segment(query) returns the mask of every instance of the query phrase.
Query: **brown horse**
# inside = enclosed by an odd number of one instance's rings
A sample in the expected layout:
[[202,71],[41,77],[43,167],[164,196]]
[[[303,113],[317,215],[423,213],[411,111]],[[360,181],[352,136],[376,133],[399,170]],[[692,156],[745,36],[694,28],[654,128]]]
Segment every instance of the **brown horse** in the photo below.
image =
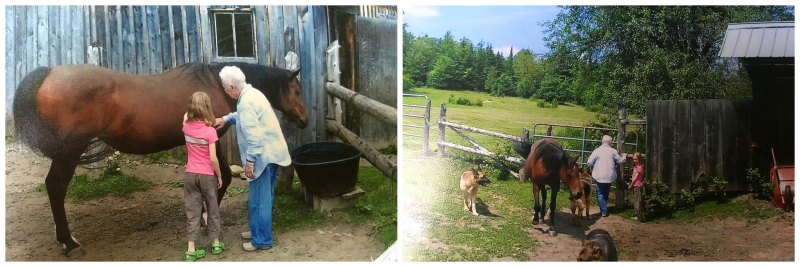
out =
[[[236,100],[225,94],[218,73],[225,66],[238,66],[246,76],[246,82],[263,92],[273,107],[281,112],[299,128],[304,128],[307,123],[307,114],[301,98],[301,87],[297,77],[299,70],[295,71],[244,63],[228,63],[218,64],[188,63],[162,74],[146,76],[127,74],[92,65],[75,65],[37,68],[23,79],[17,89],[13,104],[16,138],[35,151],[53,160],[45,182],[56,227],[57,241],[63,244],[67,256],[83,254],[81,247],[70,234],[64,204],[67,187],[74,174],[76,166],[96,162],[114,150],[131,154],[147,154],[165,150],[185,144],[181,121],[187,109],[189,98],[196,91],[206,92],[211,99],[214,116],[219,117],[236,110]],[[224,185],[218,191],[218,202],[221,202],[232,176],[222,150],[217,149]],[[87,155],[87,148],[106,143],[111,149]],[[226,132],[226,127],[217,131],[220,136]]]
[[[574,157],[569,157],[563,149],[560,143],[550,138],[545,138],[535,142],[531,147],[531,150],[526,160],[524,168],[525,173],[529,176],[533,184],[534,203],[534,215],[531,220],[531,224],[535,225],[544,220],[547,194],[545,190],[545,185],[549,185],[551,189],[550,218],[550,227],[549,231],[552,236],[556,236],[555,219],[555,211],[557,194],[560,187],[560,182],[562,182],[570,188],[572,197],[576,199],[580,199],[583,193],[579,181],[580,170],[576,162],[578,156]],[[539,195],[541,191],[542,197],[542,205],[539,204]]]

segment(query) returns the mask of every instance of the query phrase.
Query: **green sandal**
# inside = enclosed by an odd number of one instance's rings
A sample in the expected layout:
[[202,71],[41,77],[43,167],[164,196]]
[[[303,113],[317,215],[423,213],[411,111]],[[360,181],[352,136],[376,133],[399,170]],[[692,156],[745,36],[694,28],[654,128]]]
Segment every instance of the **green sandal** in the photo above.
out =
[[216,243],[212,244],[212,254],[216,255],[222,253],[225,247],[225,244],[222,242],[218,242],[220,243]]
[[193,262],[205,256],[205,254],[204,250],[196,250],[195,252],[187,251],[184,254],[190,257],[185,257],[184,260],[186,262]]

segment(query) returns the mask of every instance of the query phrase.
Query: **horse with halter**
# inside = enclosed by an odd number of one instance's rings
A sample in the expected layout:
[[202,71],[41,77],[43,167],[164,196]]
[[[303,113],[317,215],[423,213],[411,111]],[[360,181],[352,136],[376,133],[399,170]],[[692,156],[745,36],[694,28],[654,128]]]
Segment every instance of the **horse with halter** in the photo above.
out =
[[[551,138],[544,138],[533,143],[530,152],[527,157],[524,168],[525,174],[530,178],[533,185],[534,203],[534,215],[531,220],[532,225],[536,225],[544,220],[547,194],[545,190],[545,185],[550,186],[551,192],[550,215],[550,227],[549,231],[552,236],[556,235],[555,217],[556,198],[562,181],[570,189],[572,198],[580,199],[583,193],[579,181],[580,169],[576,162],[579,156],[571,157],[564,151],[560,143]],[[542,205],[539,204],[539,196],[541,192],[542,198]]]
[[[136,75],[123,73],[92,65],[72,65],[49,67],[39,67],[27,75],[20,83],[14,96],[13,109],[16,139],[26,144],[34,151],[53,160],[45,181],[56,228],[56,238],[64,247],[66,256],[82,255],[81,247],[72,236],[69,229],[64,204],[67,189],[77,166],[97,162],[116,150],[127,154],[149,154],[173,148],[185,144],[181,121],[186,110],[189,98],[195,91],[203,91],[209,95],[215,117],[220,117],[236,110],[237,100],[225,94],[218,73],[224,66],[238,66],[246,76],[246,81],[265,95],[272,106],[301,129],[307,126],[307,112],[302,100],[301,86],[297,76],[299,72],[272,67],[245,63],[221,63],[217,64],[187,63],[164,73],[155,75]],[[222,199],[232,177],[230,168],[222,150],[217,150],[224,185],[218,191],[218,203]],[[217,131],[221,137],[227,130],[227,126]],[[88,153],[105,143],[105,149]]]

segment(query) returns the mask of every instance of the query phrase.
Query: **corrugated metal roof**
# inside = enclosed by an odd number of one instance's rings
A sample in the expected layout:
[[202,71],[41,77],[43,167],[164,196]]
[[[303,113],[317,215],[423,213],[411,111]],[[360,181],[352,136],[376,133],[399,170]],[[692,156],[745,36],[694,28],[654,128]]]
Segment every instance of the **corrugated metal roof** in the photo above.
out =
[[720,57],[741,57],[745,58],[758,57],[794,57],[794,22],[760,22],[756,23],[730,23],[726,32],[720,52]]

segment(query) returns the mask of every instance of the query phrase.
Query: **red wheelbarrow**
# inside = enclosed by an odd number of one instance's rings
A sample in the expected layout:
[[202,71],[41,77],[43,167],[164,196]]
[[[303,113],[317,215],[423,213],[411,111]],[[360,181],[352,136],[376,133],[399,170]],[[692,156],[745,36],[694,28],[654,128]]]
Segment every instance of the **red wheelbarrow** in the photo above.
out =
[[794,209],[794,165],[778,165],[772,152],[774,164],[770,171],[770,181],[774,184],[772,201],[777,207],[782,209],[787,212]]

